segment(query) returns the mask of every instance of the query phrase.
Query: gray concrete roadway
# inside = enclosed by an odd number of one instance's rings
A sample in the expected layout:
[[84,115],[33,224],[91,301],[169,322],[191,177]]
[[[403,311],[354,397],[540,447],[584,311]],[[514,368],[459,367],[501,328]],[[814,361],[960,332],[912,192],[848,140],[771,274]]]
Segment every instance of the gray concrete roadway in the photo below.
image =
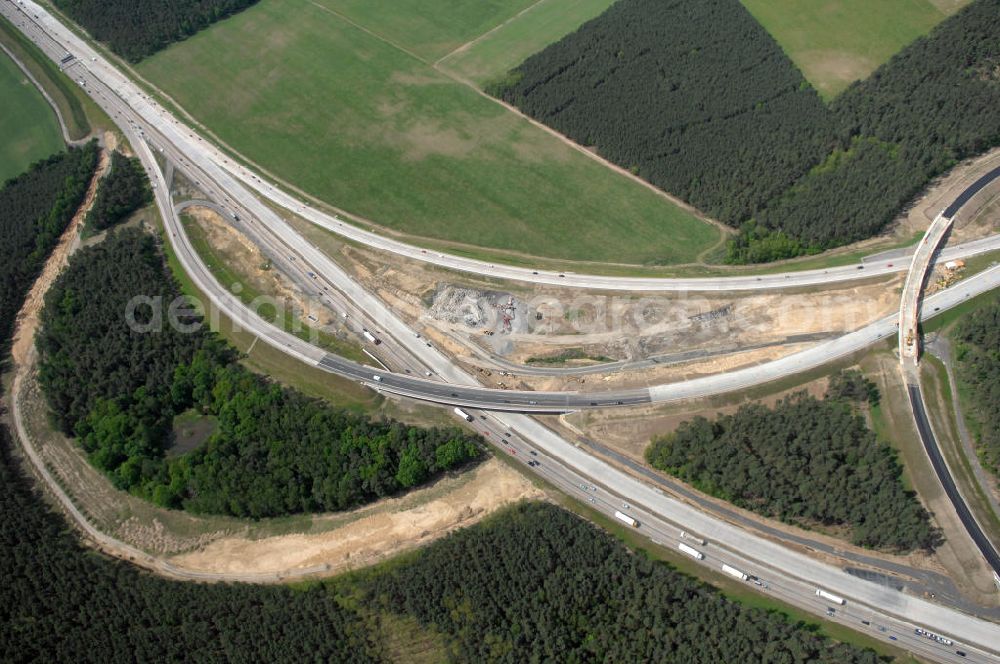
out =
[[[294,212],[311,222],[351,240],[373,248],[455,270],[502,279],[509,279],[532,283],[605,290],[634,291],[736,291],[796,288],[807,286],[822,286],[906,271],[906,261],[890,261],[775,274],[695,278],[614,277],[518,267],[481,261],[414,246],[384,235],[367,230],[321,210],[295,197],[240,163],[203,138],[143,92],[141,88],[108,62],[85,42],[41,7],[30,0],[23,0],[24,15],[12,14],[16,24],[30,36],[35,26],[57,40],[60,48],[76,56],[73,67],[86,70],[102,80],[138,117],[144,124],[155,129],[181,151],[193,164],[220,183],[225,179],[219,170],[279,206]],[[942,254],[942,260],[969,256],[1000,249],[1000,235],[957,246]],[[16,5],[12,0],[7,0],[6,5]]]
[[[495,412],[489,416],[548,456],[554,467],[604,487],[615,499],[629,503],[641,522],[640,530],[655,538],[667,537],[680,526],[709,538],[712,549],[702,562],[714,567],[726,559],[769,581],[769,587],[780,588],[784,600],[820,615],[825,611],[812,590],[819,586],[847,598],[848,605],[835,620],[856,621],[860,615],[875,617],[893,631],[876,633],[897,636],[905,647],[937,661],[999,661],[996,650],[996,625],[864,580],[777,543],[737,528],[673,499],[577,448],[525,415]],[[127,123],[123,128],[156,182],[160,183],[156,199],[182,266],[219,307],[272,344],[299,359],[314,364],[328,361],[325,355],[289,334],[263,323],[215,281],[202,264],[179,225],[163,179],[157,170],[151,149],[138,137],[139,130]],[[474,387],[474,380],[452,366],[444,356],[415,342],[392,312],[377,310],[376,316],[388,315],[397,322],[387,321],[388,333],[424,363],[440,369],[440,376],[478,395],[485,391]],[[244,189],[222,176],[215,182],[242,204],[253,208],[261,223],[307,262],[328,268],[327,259],[289,234],[253,201]],[[1000,270],[994,269],[963,281],[960,286],[938,294],[930,305],[943,309],[958,303],[978,290],[995,287],[1000,280]],[[823,351],[835,356],[894,333],[894,322],[882,322],[846,337],[844,342]],[[911,637],[915,625],[946,634],[970,655],[968,660],[961,660],[938,644]],[[354,284],[338,284],[354,302],[368,304],[371,298]],[[46,14],[42,24],[52,32],[69,32]],[[0,2],[0,11],[7,12],[18,8],[10,2]],[[736,385],[761,378],[750,374],[736,380]],[[339,274],[323,272],[325,278],[339,283]],[[553,399],[568,399],[573,393],[552,394]],[[45,12],[27,0],[28,11]],[[786,372],[798,365],[794,362],[781,367]],[[703,384],[689,392],[714,388]],[[384,389],[383,380],[370,383]],[[149,136],[149,126],[142,133]]]

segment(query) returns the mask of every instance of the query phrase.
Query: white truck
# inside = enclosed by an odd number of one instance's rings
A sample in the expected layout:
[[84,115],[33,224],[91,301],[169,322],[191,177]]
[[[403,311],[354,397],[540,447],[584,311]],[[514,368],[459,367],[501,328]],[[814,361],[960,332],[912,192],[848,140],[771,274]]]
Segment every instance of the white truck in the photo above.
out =
[[365,339],[374,344],[377,345],[381,344],[381,340],[376,337],[368,330],[364,328],[363,335]]
[[456,407],[453,411],[457,416],[469,422],[475,421],[473,417],[461,408]]
[[815,595],[836,604],[840,605],[844,605],[847,601],[843,598],[838,596],[821,589],[817,589],[815,592]]
[[722,571],[725,573],[742,581],[746,581],[750,578],[747,574],[738,569],[723,563],[722,567]]
[[625,523],[634,528],[638,528],[639,524],[635,519],[621,512],[616,510],[614,513],[615,518]]
[[703,553],[692,547],[684,543],[680,543],[678,546],[679,550],[688,555],[698,560],[704,560],[705,557]]
[[698,537],[684,531],[681,531],[680,536],[683,539],[687,539],[692,541],[699,545],[703,546],[707,544],[706,540],[700,537]]

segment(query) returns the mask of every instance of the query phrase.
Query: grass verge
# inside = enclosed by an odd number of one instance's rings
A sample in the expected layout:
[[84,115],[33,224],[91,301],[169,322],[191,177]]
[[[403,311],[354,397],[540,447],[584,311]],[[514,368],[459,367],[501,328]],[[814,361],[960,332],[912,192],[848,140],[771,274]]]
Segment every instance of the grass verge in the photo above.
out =
[[54,113],[42,95],[26,77],[15,62],[0,51],[0,97],[5,101],[0,117],[0,183],[23,173],[33,162],[63,150],[62,134]]
[[[225,315],[217,312],[213,321],[213,329],[242,354],[246,356],[243,363],[252,370],[269,376],[288,386],[299,390],[308,395],[326,399],[340,406],[360,411],[377,409],[385,399],[376,393],[354,382],[314,367],[310,367],[265,343],[258,343],[256,336],[236,325]],[[209,301],[185,272],[161,230],[161,239],[171,271],[180,284],[182,293],[203,302]]]
[[945,366],[939,359],[929,354],[925,354],[922,359],[921,382],[928,404],[929,416],[932,420],[939,445],[962,495],[976,519],[991,540],[1000,542],[1000,517],[993,510],[981,484],[977,480],[974,471],[961,443],[953,410],[952,390]]
[[71,139],[78,140],[85,138],[95,129],[110,129],[114,126],[110,119],[85,93],[29,40],[24,37],[6,18],[0,17],[0,40],[31,73],[53,100],[59,109],[65,123]]
[[[331,353],[359,362],[367,362],[367,357],[362,353],[359,345],[305,324],[297,317],[293,307],[283,303],[279,306],[270,303],[278,299],[273,293],[265,293],[256,289],[245,267],[236,263],[210,243],[202,227],[188,215],[181,215],[182,223],[196,251],[218,281],[234,294],[238,296],[245,305],[252,307],[261,318],[307,341],[315,339],[316,345]],[[261,301],[266,303],[258,306]]]

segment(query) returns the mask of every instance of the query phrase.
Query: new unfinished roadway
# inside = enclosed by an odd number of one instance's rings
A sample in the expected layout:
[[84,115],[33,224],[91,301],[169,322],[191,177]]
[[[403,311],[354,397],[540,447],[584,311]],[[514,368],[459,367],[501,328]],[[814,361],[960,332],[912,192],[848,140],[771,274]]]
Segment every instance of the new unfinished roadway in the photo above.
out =
[[[541,454],[542,465],[535,472],[566,491],[586,490],[594,507],[607,513],[628,503],[641,532],[660,544],[676,549],[681,529],[706,538],[702,563],[717,570],[725,562],[762,581],[760,590],[818,615],[826,615],[828,602],[815,594],[821,589],[846,599],[831,618],[935,661],[1000,661],[996,624],[858,577],[759,534],[738,527],[669,496],[570,443],[523,411],[549,412],[683,399],[737,390],[810,369],[896,334],[897,320],[888,318],[816,347],[752,369],[635,390],[598,393],[516,392],[486,389],[414,334],[385,304],[355,283],[339,266],[305,240],[245,186],[275,201],[285,195],[257,179],[168,115],[97,52],[36,3],[0,0],[0,11],[57,63],[69,52],[76,57],[67,70],[115,120],[130,141],[156,185],[156,202],[164,221],[167,235],[183,268],[216,307],[264,341],[302,361],[404,396],[490,410],[472,424],[509,453],[531,449]],[[376,369],[334,357],[263,321],[214,279],[191,245],[178,218],[154,152],[173,163],[219,204],[245,217],[247,227],[272,248],[283,248],[314,271],[320,287],[333,288],[383,331],[404,361],[433,373],[434,381]],[[580,276],[579,286],[652,290],[726,290],[779,288],[857,279],[859,271],[870,277],[876,270],[851,268],[806,273],[704,280],[629,280]],[[994,267],[926,300],[924,311],[933,314],[1000,285],[1000,267]],[[568,285],[578,277],[515,272],[493,273],[479,264],[446,267],[527,281]],[[946,636],[951,646],[914,634],[918,626]],[[973,253],[988,252],[997,240],[992,238],[973,247]],[[371,246],[406,255],[407,245],[394,248],[369,242]],[[309,210],[300,204],[295,212],[309,218]]]

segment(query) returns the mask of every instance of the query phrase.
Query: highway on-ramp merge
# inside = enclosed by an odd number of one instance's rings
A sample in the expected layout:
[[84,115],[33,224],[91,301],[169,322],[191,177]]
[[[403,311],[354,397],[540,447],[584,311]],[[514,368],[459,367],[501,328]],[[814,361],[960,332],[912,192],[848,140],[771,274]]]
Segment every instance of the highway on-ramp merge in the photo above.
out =
[[[544,473],[556,473],[564,481],[579,476],[613,496],[613,500],[628,502],[640,517],[640,531],[654,538],[680,538],[680,527],[710,539],[710,554],[701,562],[713,566],[727,559],[772,582],[783,600],[822,615],[824,610],[812,591],[822,587],[847,599],[849,608],[836,620],[856,622],[858,615],[870,615],[889,627],[910,650],[939,661],[959,661],[954,651],[913,636],[917,627],[927,628],[955,639],[974,661],[1000,661],[997,655],[997,625],[850,575],[840,569],[707,514],[666,495],[565,440],[536,421],[522,414],[499,412],[481,416],[514,433],[547,455]],[[302,360],[318,366],[326,360],[326,354],[296,337],[265,323],[214,280],[186,239],[152,151],[141,136],[149,136],[154,143],[165,138],[150,126],[140,129],[130,115],[119,123],[158,186],[156,200],[176,254],[193,281],[226,313],[260,335],[262,339]],[[240,208],[257,217],[278,239],[309,263],[323,268],[323,277],[353,299],[376,307],[374,316],[386,316],[385,327],[401,346],[445,379],[478,395],[493,392],[501,405],[508,392],[484,390],[440,353],[418,342],[400,320],[354,283],[340,283],[342,271],[296,235],[286,234],[286,227],[230,177],[213,170],[209,182],[233,196]],[[929,299],[926,311],[954,306],[973,294],[995,287],[1000,281],[1000,269],[993,268]],[[820,354],[832,355],[868,345],[895,332],[895,321],[887,319],[843,338],[849,340]],[[120,97],[109,98],[102,92],[94,99],[116,114],[132,107]],[[29,0],[24,5],[38,7],[40,26],[63,32],[67,29]],[[100,56],[81,41],[78,45],[99,71],[109,65],[96,59]],[[2,12],[18,20],[17,6],[1,1]],[[573,393],[524,393],[553,395],[557,398],[593,398]],[[419,380],[415,383],[400,383],[400,389],[429,382],[441,390],[440,382]],[[48,56],[59,58],[37,34],[28,35],[46,47]],[[188,161],[184,169],[198,174],[200,166]],[[750,372],[736,382],[761,381]],[[695,393],[720,387],[702,382]],[[387,380],[375,380],[368,383],[385,390]],[[88,83],[100,81],[87,70]],[[795,363],[778,368],[792,370]]]

